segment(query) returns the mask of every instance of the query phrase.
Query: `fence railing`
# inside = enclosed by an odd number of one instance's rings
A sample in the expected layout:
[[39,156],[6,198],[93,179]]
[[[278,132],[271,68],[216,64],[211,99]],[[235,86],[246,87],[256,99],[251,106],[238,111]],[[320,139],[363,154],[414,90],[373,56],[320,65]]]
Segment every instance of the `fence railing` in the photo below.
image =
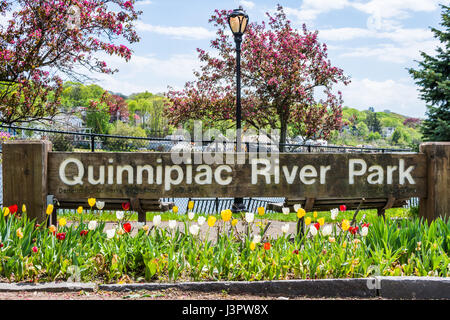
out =
[[[131,140],[135,141],[148,142],[148,145],[141,145],[141,149],[149,149],[159,151],[169,151],[178,145],[178,147],[189,147],[196,151],[231,151],[235,150],[236,141],[203,140],[199,141],[194,139],[187,140],[180,138],[175,138],[171,139],[155,137],[138,137],[80,132],[21,127],[4,125],[0,125],[0,128],[7,129],[13,133],[17,130],[29,131],[52,134],[58,134],[85,137],[89,143],[89,148],[91,152],[95,152],[102,143],[114,141],[121,140]],[[370,153],[396,153],[413,152],[413,150],[404,148],[381,148],[363,147],[337,146],[331,145],[327,146],[306,144],[299,144],[285,143],[279,144],[260,142],[242,142],[246,151],[259,152],[275,152],[279,150],[279,147],[283,147],[283,152],[315,152]],[[124,147],[121,143],[119,147]]]

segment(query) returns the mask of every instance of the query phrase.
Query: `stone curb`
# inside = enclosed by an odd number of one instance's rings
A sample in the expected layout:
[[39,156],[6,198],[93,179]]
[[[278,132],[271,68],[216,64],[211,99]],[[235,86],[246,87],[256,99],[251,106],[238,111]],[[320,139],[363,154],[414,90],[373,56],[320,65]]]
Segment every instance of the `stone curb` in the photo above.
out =
[[276,295],[285,296],[304,296],[328,298],[338,297],[347,298],[353,297],[362,298],[370,298],[379,297],[389,299],[450,299],[450,278],[422,277],[378,277],[374,278],[338,279],[257,281],[252,282],[242,281],[218,281],[167,283],[104,284],[97,285],[93,283],[69,283],[65,282],[57,283],[30,284],[0,283],[0,292],[38,291],[43,292],[75,292],[82,291],[93,292],[97,290],[120,292],[126,292],[144,290],[162,290],[172,288],[187,291],[210,292],[218,292],[225,291],[232,294]]
[[51,282],[53,283],[32,284],[12,283],[0,283],[0,292],[32,292],[36,291],[41,292],[76,292],[81,291],[94,292],[96,289],[96,284],[92,283],[79,283],[65,282],[57,283]]
[[99,285],[98,289],[108,291],[117,291],[159,290],[173,288],[188,291],[215,292],[220,292],[224,290],[231,294],[277,295],[292,296],[332,297],[354,297],[367,298],[376,297],[377,293],[375,289],[369,289],[367,285],[367,279],[324,279],[322,280],[288,280],[266,281],[259,281],[249,282],[245,281],[195,282],[186,282],[165,284],[161,283],[125,284],[120,285],[116,284],[111,284]]
[[389,299],[450,299],[450,277],[445,278],[427,277],[393,277],[376,277],[380,281],[379,292],[381,297]]

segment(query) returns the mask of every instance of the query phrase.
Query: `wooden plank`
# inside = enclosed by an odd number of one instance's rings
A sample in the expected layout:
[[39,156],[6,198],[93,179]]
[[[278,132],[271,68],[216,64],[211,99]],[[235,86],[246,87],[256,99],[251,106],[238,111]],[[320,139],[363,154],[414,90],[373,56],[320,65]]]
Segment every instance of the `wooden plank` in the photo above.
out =
[[24,203],[27,208],[27,214],[29,218],[36,219],[38,223],[44,222],[47,218],[45,213],[47,204],[47,155],[51,148],[51,143],[48,141],[19,141],[8,141],[3,144],[3,163],[2,167],[3,175],[3,205],[8,207],[16,203],[20,209]]
[[[221,158],[224,163],[203,164],[195,164],[196,155],[185,156],[194,164],[174,165],[170,153],[77,153],[53,152],[49,155],[49,167],[48,178],[49,192],[61,200],[77,198],[82,199],[94,196],[98,198],[138,198],[143,199],[159,197],[261,197],[314,198],[386,198],[390,196],[397,198],[422,197],[426,195],[426,167],[425,156],[421,154],[278,154],[278,165],[272,158],[270,173],[267,177],[257,171],[269,168],[264,164],[259,163],[254,154],[247,154],[243,164],[226,164],[227,156]],[[63,182],[60,176],[60,165],[67,159],[75,159],[85,171],[79,181],[83,184],[68,185]],[[367,168],[363,175],[355,177],[351,184],[349,171],[351,162],[355,161],[364,162]],[[70,182],[80,173],[76,164],[72,162],[65,167],[64,175]],[[138,166],[147,166],[153,170],[154,180],[148,183],[147,171],[142,170],[142,184],[138,184]],[[104,170],[104,184],[92,184],[99,179],[100,170]],[[403,176],[410,176],[400,182],[399,168],[403,165]],[[382,170],[379,181],[373,176],[376,169]],[[388,182],[388,167],[395,168]],[[355,171],[361,169],[361,165],[353,164]],[[172,183],[181,175],[180,184]],[[92,169],[91,182],[87,179]],[[193,173],[188,182],[189,172]],[[230,183],[223,182],[230,179]],[[157,176],[161,181],[156,181]]]
[[420,151],[425,154],[427,163],[427,181],[428,187],[427,192],[427,196],[421,197],[419,205],[419,215],[430,222],[439,217],[450,217],[450,142],[428,142],[420,145]]

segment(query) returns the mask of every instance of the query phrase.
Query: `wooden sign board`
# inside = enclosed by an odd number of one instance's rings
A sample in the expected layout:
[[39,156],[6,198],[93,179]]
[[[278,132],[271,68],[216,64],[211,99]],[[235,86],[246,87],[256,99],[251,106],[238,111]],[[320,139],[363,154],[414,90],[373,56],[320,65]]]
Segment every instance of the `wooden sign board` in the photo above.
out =
[[427,190],[427,170],[425,154],[279,154],[275,157],[260,157],[256,154],[245,154],[243,163],[237,164],[232,154],[233,161],[226,155],[221,156],[212,164],[198,161],[202,154],[192,154],[184,158],[182,163],[174,163],[171,153],[81,153],[49,152],[48,157],[48,193],[54,195],[58,200],[85,199],[89,197],[106,198],[129,198],[152,199],[166,197],[267,197],[307,198],[390,197],[398,198],[425,197]]

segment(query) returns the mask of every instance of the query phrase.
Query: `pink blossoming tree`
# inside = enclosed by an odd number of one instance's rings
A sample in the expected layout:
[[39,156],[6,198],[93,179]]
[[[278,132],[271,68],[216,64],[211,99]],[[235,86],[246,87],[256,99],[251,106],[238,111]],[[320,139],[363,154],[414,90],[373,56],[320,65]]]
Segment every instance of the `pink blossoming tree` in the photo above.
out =
[[[333,67],[327,57],[327,46],[318,42],[318,32],[309,32],[304,24],[301,32],[294,30],[280,5],[273,16],[268,13],[268,29],[265,23],[251,23],[248,27],[242,46],[242,117],[246,124],[258,129],[276,128],[280,130],[280,145],[286,141],[288,124],[305,138],[327,138],[332,130],[341,128],[342,100],[341,92],[333,93],[333,85],[340,83],[348,84],[349,80],[340,68]],[[212,123],[225,120],[235,120],[236,83],[235,78],[235,45],[232,36],[228,31],[227,16],[231,11],[217,10],[210,20],[217,29],[217,38],[211,42],[211,46],[216,52],[210,53],[198,48],[199,58],[203,64],[200,71],[195,73],[196,81],[187,82],[182,92],[170,89],[167,95],[169,102],[167,112],[173,125],[178,125],[190,119],[201,119]],[[319,89],[324,93],[322,99],[317,99],[315,94]]]
[[117,71],[109,69],[106,62],[99,59],[99,54],[104,53],[121,57],[128,61],[132,52],[126,45],[117,42],[133,43],[140,40],[132,24],[141,13],[135,10],[134,1],[114,0],[37,0],[33,1],[21,0],[0,0],[0,14],[6,17],[8,21],[0,26],[0,121],[10,124],[42,119],[55,115],[60,104],[60,95],[62,91],[62,81],[58,75],[64,75],[76,79],[87,79],[85,71],[109,74]]

